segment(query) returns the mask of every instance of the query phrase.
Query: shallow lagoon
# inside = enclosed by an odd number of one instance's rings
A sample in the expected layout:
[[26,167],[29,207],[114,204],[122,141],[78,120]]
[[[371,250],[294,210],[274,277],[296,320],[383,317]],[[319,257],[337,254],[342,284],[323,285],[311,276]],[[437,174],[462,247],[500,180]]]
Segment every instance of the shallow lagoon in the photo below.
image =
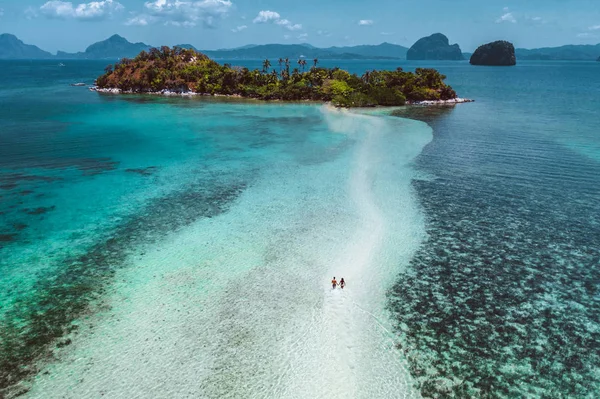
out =
[[[20,387],[32,397],[130,396],[152,391],[167,395],[215,397],[243,392],[272,397],[379,397],[445,394],[503,397],[527,395],[592,397],[597,390],[598,302],[598,179],[597,92],[589,88],[597,77],[594,63],[527,63],[511,69],[473,68],[463,63],[435,63],[460,95],[478,100],[449,110],[413,109],[398,114],[421,122],[337,113],[315,105],[254,105],[197,99],[99,96],[69,83],[92,80],[104,64],[78,61],[62,69],[46,62],[6,63],[13,71],[0,93],[6,107],[0,107],[0,221],[2,353],[5,365],[22,366],[20,377],[37,376]],[[326,284],[333,274],[348,279],[348,290],[331,292]],[[367,67],[360,62],[343,66],[358,71]],[[373,66],[392,68],[397,64],[385,61]],[[329,381],[344,380],[343,391]],[[561,101],[547,101],[559,92]]]

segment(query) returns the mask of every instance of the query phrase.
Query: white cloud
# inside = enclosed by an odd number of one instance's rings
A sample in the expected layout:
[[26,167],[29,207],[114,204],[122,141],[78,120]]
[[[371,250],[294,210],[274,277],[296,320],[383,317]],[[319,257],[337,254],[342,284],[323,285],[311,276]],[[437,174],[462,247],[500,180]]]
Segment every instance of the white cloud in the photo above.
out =
[[596,36],[589,33],[585,32],[587,33],[581,33],[577,34],[577,37],[580,38],[589,38],[594,37]]
[[326,37],[330,37],[331,35],[332,34],[328,31],[324,30],[318,30],[317,33],[317,35]]
[[289,40],[291,37],[291,35],[286,34],[282,37],[286,40]]
[[374,21],[372,20],[359,20],[358,23],[358,25],[362,26],[366,26],[373,25]]
[[395,34],[392,32],[380,32],[381,35],[385,36],[389,36]]
[[253,23],[258,24],[269,23],[273,23],[291,31],[295,31],[303,29],[301,24],[295,24],[290,21],[286,19],[281,18],[280,14],[274,11],[267,10],[263,10],[258,13],[257,18],[254,18]]
[[276,24],[282,26],[287,29],[291,31],[299,30],[303,29],[301,24],[294,24],[290,21],[286,19],[282,19],[274,21]]
[[196,25],[196,23],[191,21],[184,21],[182,22],[178,21],[174,21],[171,20],[164,22],[164,26],[186,27],[195,27]]
[[239,26],[230,30],[235,33],[236,33],[241,31],[247,29],[247,26],[246,25],[243,25]]
[[600,25],[593,25],[595,26],[590,26],[588,29],[588,30],[593,31],[600,30]]
[[253,21],[253,23],[266,23],[279,20],[281,17],[279,13],[273,11],[265,10],[264,11],[260,11],[257,16]]
[[48,1],[40,7],[40,12],[47,17],[52,18],[66,19],[71,18],[82,20],[98,20],[110,17],[113,13],[125,9],[118,1],[111,0],[97,1],[86,3],[82,3],[74,6],[73,3],[64,1],[55,1]]
[[527,24],[533,26],[539,27],[543,25],[548,23],[549,22],[542,17],[538,16],[523,16],[523,21]]
[[307,33],[303,33],[299,35],[298,34],[297,38],[302,41],[306,40],[308,36],[308,34]]
[[147,16],[141,15],[140,16],[136,16],[129,19],[125,22],[125,25],[132,26],[144,26],[148,25],[150,21],[148,20],[151,19]]
[[2,8],[0,8],[0,16],[1,18],[4,14],[4,9]]
[[232,2],[228,0],[210,0],[190,1],[168,0],[155,0],[144,3],[145,13],[140,16],[145,16],[147,15],[152,18],[144,18],[149,22],[164,22],[166,25],[187,27],[196,26],[198,22],[202,23],[205,27],[213,27],[216,20],[223,17],[230,11],[233,6]]
[[496,23],[501,23],[505,22],[516,23],[517,21],[513,14],[511,12],[507,12],[501,16],[496,20]]

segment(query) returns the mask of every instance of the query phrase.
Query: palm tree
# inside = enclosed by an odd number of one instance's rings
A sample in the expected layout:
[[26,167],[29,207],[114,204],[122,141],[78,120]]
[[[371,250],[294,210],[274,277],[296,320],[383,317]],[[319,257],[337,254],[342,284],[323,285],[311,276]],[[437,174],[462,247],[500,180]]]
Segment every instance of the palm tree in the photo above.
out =
[[280,71],[281,72],[283,62],[284,62],[283,58],[279,58],[278,62]]
[[368,71],[366,71],[362,77],[363,81],[368,84],[370,79],[370,72]]
[[317,67],[318,59],[316,58],[314,58],[313,61],[314,66],[312,67],[316,68]]
[[301,62],[302,69],[303,73],[305,71],[305,67],[307,63],[306,60],[302,59]]
[[263,62],[263,72],[266,73],[271,66],[269,59],[265,59]]

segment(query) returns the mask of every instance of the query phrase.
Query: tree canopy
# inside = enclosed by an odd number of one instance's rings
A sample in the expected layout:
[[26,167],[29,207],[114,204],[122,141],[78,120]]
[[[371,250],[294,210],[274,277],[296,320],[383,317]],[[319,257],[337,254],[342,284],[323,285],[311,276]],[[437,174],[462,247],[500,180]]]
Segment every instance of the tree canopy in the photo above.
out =
[[264,60],[262,71],[216,63],[205,55],[190,49],[164,47],[142,52],[133,59],[123,59],[114,65],[109,65],[96,82],[97,87],[103,89],[119,89],[123,92],[148,93],[165,91],[188,92],[210,95],[233,95],[264,100],[296,101],[300,100],[329,101],[339,107],[352,107],[404,105],[406,101],[445,100],[456,98],[456,92],[444,82],[445,76],[434,69],[417,68],[415,72],[406,72],[399,68],[394,71],[367,71],[362,77],[337,68],[317,67],[318,59],[313,61],[313,67],[304,72],[306,62],[300,59],[298,64],[302,69],[302,73],[297,67],[290,71],[290,61],[279,59],[279,68],[270,70],[271,62]]

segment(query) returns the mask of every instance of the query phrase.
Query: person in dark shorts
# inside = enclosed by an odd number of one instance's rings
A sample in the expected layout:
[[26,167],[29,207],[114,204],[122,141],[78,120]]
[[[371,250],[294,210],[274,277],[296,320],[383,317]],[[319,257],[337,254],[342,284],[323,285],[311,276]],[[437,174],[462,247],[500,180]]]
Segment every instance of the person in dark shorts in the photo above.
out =
[[335,277],[334,276],[331,282],[332,284],[332,289],[335,289],[337,285],[337,282]]
[[344,278],[341,278],[340,283],[340,288],[342,289],[344,288],[346,283],[345,284]]

